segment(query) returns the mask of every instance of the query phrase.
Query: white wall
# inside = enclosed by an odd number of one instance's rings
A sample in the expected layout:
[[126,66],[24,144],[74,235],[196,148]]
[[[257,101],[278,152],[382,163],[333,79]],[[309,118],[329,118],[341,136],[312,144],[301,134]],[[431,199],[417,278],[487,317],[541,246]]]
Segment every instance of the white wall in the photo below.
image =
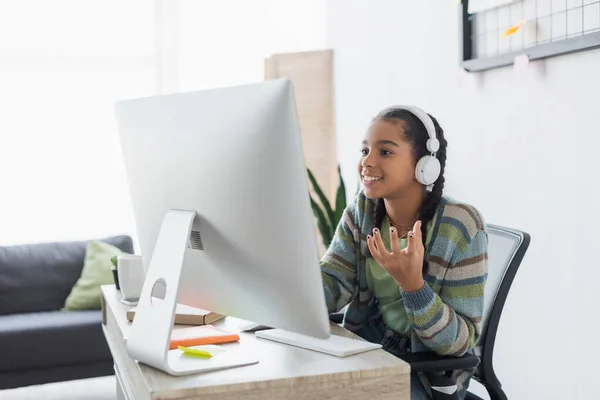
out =
[[361,0],[328,0],[328,46],[335,50],[336,121],[340,159],[349,190],[356,187],[355,170],[360,140],[372,116],[386,105],[406,103],[418,104],[439,119],[449,141],[446,194],[474,205],[484,214],[487,222],[519,228],[532,234],[532,243],[515,281],[505,308],[497,339],[495,361],[496,370],[510,399],[592,399],[592,370],[599,353],[596,342],[600,337],[600,326],[594,309],[600,266],[595,254],[600,214],[596,211],[600,198],[596,150],[600,145],[600,109],[597,97],[600,92],[600,50],[554,58],[530,67],[521,78],[510,67],[494,70],[462,80],[458,67],[460,30],[458,5],[454,1]]

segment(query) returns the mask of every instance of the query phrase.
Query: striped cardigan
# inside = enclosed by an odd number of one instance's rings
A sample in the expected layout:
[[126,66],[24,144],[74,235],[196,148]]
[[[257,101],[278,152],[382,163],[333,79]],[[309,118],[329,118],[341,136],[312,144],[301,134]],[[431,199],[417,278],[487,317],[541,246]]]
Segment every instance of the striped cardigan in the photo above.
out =
[[[473,207],[444,196],[427,228],[425,258],[428,263],[428,269],[424,276],[425,286],[417,292],[403,293],[407,313],[413,328],[411,335],[411,352],[434,351],[441,355],[461,356],[474,347],[481,333],[485,283],[487,276],[487,233],[482,215]],[[344,320],[344,328],[357,333],[373,318],[375,297],[367,285],[365,269],[366,260],[370,255],[365,236],[372,233],[375,221],[375,202],[360,192],[353,203],[347,207],[337,228],[332,242],[321,261],[327,306],[330,313],[337,312],[349,304]],[[472,375],[473,371],[461,371],[456,375],[459,391],[466,390],[466,382]]]

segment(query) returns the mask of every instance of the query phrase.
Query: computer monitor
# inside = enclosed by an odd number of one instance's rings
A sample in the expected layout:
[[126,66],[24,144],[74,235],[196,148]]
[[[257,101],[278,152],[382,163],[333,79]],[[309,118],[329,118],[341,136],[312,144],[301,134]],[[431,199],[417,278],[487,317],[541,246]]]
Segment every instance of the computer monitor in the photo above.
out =
[[[114,105],[141,253],[148,272],[127,342],[128,351],[132,357],[173,374],[195,372],[187,367],[168,365],[167,353],[176,302],[318,338],[329,338],[330,328],[319,263],[317,242],[293,88],[286,78],[254,84],[120,101]],[[163,301],[152,297],[153,288],[165,286]]]

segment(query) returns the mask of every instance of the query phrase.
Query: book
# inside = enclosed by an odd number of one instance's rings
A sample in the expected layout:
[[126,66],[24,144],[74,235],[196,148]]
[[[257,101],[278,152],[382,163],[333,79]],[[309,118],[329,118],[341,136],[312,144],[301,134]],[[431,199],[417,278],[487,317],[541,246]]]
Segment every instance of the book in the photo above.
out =
[[[224,315],[193,307],[181,304],[177,304],[174,324],[191,325],[196,325],[198,326],[211,324],[225,317]],[[126,312],[128,321],[133,321],[137,307],[133,307]]]
[[208,324],[206,325],[175,329],[172,331],[170,345],[169,349],[176,349],[180,346],[190,347],[191,346],[218,344],[230,343],[239,341],[239,335],[235,333],[225,331],[215,327],[212,325]]

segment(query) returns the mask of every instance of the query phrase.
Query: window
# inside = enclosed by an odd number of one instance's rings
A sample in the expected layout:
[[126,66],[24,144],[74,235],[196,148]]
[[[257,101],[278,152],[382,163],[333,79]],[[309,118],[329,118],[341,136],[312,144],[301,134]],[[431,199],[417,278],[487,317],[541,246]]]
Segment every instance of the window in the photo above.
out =
[[265,59],[275,53],[322,49],[325,45],[325,2],[317,0],[283,2],[279,0],[238,0],[216,1],[174,0],[0,0],[0,245],[60,240],[78,240],[120,234],[130,234],[136,243],[135,225],[114,115],[114,103],[120,99],[249,83],[263,80]]
[[512,64],[516,56],[524,54],[532,60],[545,58],[600,47],[600,0],[487,0],[487,6],[483,0],[463,0],[462,9],[463,33],[463,45],[462,66],[468,71],[479,71]]
[[15,0],[0,2],[0,135],[0,245],[41,241],[93,238],[117,233],[134,234],[134,224],[115,126],[113,104],[117,99],[154,94],[157,85],[154,34],[155,27],[154,2],[146,0],[114,0],[92,1],[68,0]]

